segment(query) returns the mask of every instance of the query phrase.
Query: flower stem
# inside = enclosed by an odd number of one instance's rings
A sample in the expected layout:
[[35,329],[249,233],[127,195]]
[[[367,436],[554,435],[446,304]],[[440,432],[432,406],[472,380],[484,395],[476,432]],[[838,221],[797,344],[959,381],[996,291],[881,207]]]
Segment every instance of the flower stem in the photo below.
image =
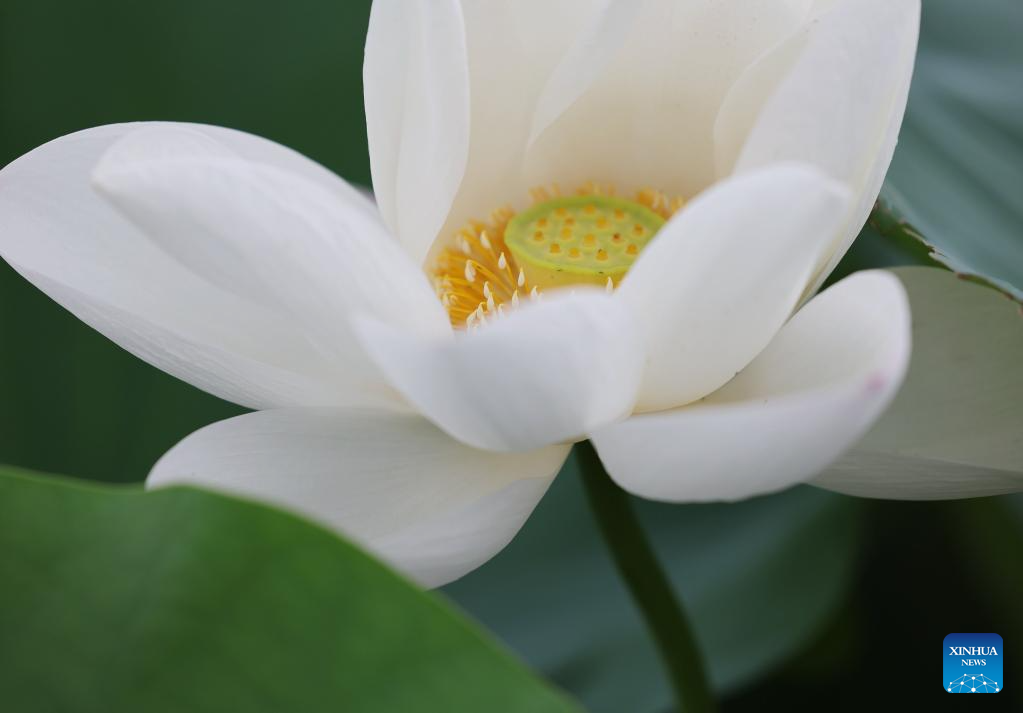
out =
[[591,508],[620,575],[642,613],[649,631],[655,641],[673,687],[679,710],[688,713],[712,713],[717,707],[706,673],[705,667],[685,613],[654,553],[630,502],[630,496],[611,480],[591,443],[585,440],[574,447],[574,454],[578,463]]

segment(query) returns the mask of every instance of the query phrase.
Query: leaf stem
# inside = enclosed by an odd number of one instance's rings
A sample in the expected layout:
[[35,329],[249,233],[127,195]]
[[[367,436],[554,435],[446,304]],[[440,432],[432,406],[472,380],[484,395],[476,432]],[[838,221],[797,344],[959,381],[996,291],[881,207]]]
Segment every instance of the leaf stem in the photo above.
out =
[[642,613],[648,629],[658,648],[674,691],[679,710],[688,713],[712,713],[716,706],[703,661],[684,610],[655,555],[630,502],[630,496],[611,480],[591,443],[585,441],[575,445],[574,451],[591,508],[620,575]]

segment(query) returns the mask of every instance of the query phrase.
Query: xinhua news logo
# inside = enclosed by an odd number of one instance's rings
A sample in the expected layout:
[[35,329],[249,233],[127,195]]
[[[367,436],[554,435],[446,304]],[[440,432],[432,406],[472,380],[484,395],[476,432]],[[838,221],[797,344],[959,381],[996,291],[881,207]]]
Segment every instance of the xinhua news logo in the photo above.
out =
[[1001,691],[1003,686],[1003,644],[1001,636],[997,634],[956,634],[946,636],[943,643],[943,688],[950,693],[996,693]]

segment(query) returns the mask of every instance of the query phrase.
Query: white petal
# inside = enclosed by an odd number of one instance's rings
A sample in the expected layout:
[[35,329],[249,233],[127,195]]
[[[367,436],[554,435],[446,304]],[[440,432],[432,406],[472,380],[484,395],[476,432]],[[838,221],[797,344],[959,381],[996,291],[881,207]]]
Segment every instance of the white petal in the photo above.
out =
[[[781,160],[795,160],[814,164],[833,177],[852,186],[857,198],[842,229],[836,232],[828,253],[821,258],[811,288],[818,286],[844,254],[866,220],[890,164],[907,101],[919,30],[920,0],[837,0],[829,12],[824,13],[813,27],[798,60],[760,110],[736,166],[736,171],[745,171]],[[745,82],[748,89],[759,91],[755,82]]]
[[610,475],[624,488],[646,498],[673,501],[734,500],[781,489],[815,476],[858,440],[890,402],[903,378],[910,351],[910,318],[905,294],[898,280],[886,272],[860,272],[817,296],[786,325],[767,349],[729,384],[698,404],[667,412],[641,415],[594,433],[591,437]]
[[243,133],[215,127],[186,125],[123,124],[87,130],[52,141],[15,161],[0,172],[0,253],[15,269],[79,317],[124,348],[164,370],[218,396],[251,407],[349,402],[350,397],[339,382],[337,369],[308,345],[308,337],[280,312],[215,286],[164,253],[99,197],[90,187],[90,173],[105,151],[127,134],[152,126],[176,126],[199,144],[212,141],[254,162],[293,171],[324,190],[340,193],[348,189],[329,172],[286,148]]
[[746,68],[728,91],[718,111],[714,126],[714,144],[717,175],[721,177],[731,175],[759,114],[782,80],[794,65],[804,50],[813,25],[805,25],[792,35],[773,47]]
[[891,407],[858,446],[814,482],[823,487],[861,496],[912,499],[936,499],[992,495],[1023,490],[1023,378],[1019,377],[1023,356],[1023,325],[1018,306],[988,288],[958,279],[951,273],[932,268],[898,268],[895,272],[907,288],[913,310],[914,353],[905,384]]
[[242,295],[279,305],[310,334],[327,358],[345,375],[348,392],[382,381],[350,330],[349,316],[358,311],[398,327],[432,335],[450,332],[446,314],[421,271],[416,267],[352,188],[346,200],[293,172],[249,161],[205,146],[198,147],[176,129],[150,129],[142,134],[130,136],[107,152],[93,175],[99,190],[155,241],[196,272]]
[[622,283],[618,293],[639,318],[647,341],[648,359],[639,401],[640,410],[671,408],[699,399],[723,385],[762,350],[793,311],[820,253],[845,211],[847,191],[814,169],[793,164],[782,164],[722,182],[698,197],[666,225],[639,258]]
[[443,340],[424,340],[369,320],[358,323],[365,345],[394,387],[431,420],[454,437],[472,446],[501,451],[526,450],[582,437],[588,431],[624,417],[632,408],[642,366],[642,350],[629,313],[621,302],[599,291],[545,295],[542,302],[525,305],[479,329]]
[[[299,405],[317,406],[332,405],[400,404],[400,398],[384,384],[363,384],[360,389],[345,388],[341,374],[331,374],[327,365],[318,365],[323,375],[293,370],[260,360],[259,354],[267,348],[261,341],[273,337],[273,332],[267,332],[268,323],[245,314],[245,305],[239,305],[236,314],[218,314],[207,304],[194,307],[209,323],[179,325],[173,318],[155,320],[153,312],[139,313],[137,303],[123,306],[110,303],[39,273],[22,269],[22,275],[37,287],[80,319],[139,358],[204,391],[241,405],[254,408]],[[290,359],[292,346],[285,341],[277,346],[278,354]],[[306,338],[280,330],[281,340],[301,340],[298,347]],[[228,325],[224,334],[217,335],[214,330],[218,324]]]
[[422,260],[444,223],[463,176],[469,149],[469,82],[464,20],[458,0],[376,0],[372,5],[364,69],[365,102],[373,184],[384,218],[417,263]]
[[529,198],[529,185],[523,174],[523,163],[536,105],[545,83],[591,17],[608,0],[545,0],[541,2],[524,2],[517,0],[463,0],[470,81],[471,119],[469,158],[464,177],[442,236],[456,231],[471,219],[484,219],[495,209],[508,204],[518,205]]
[[587,29],[578,36],[548,84],[537,109],[534,132],[541,135],[530,148],[527,171],[531,182],[557,181],[568,187],[590,180],[615,182],[624,192],[651,185],[670,194],[692,196],[715,181],[713,127],[720,103],[742,69],[805,22],[809,0],[645,0],[641,2],[606,2],[605,15],[579,24]]
[[594,8],[575,41],[549,77],[538,100],[533,116],[529,141],[530,145],[600,78],[632,33],[651,0],[606,0],[601,8]]
[[502,549],[520,528],[546,490],[567,456],[568,446],[552,447],[524,454],[500,455],[468,448],[456,442],[419,417],[371,410],[285,409],[248,414],[208,426],[183,440],[156,463],[146,487],[192,484],[250,498],[295,511],[360,542],[371,551],[426,586],[440,586],[474,569]]
[[[242,249],[232,246],[231,241],[216,236],[189,213],[179,214],[182,202],[205,200],[204,208],[222,221],[238,224],[237,231],[250,240],[247,224],[266,219],[260,214],[276,208],[267,231],[275,230],[288,214],[306,210],[313,214],[319,203],[333,203],[352,216],[348,221],[377,241],[388,236],[374,207],[363,194],[332,174],[329,182],[316,180],[288,166],[280,166],[244,156],[198,127],[178,124],[159,124],[134,130],[111,145],[92,171],[92,185],[168,253],[208,281],[251,301],[275,304],[266,286],[247,269]],[[313,196],[296,201],[292,196],[274,196],[273,206],[264,206],[255,194],[244,204],[229,191],[241,193],[265,175],[269,176],[261,187],[267,192],[276,187],[268,183],[274,179],[281,183],[290,180],[301,189],[308,187]],[[191,185],[192,176],[176,178],[173,171],[199,173],[205,169],[207,173],[197,177],[201,185]],[[294,239],[294,247],[316,249],[316,242],[308,248],[301,239]],[[228,202],[222,202],[221,195],[229,194]]]

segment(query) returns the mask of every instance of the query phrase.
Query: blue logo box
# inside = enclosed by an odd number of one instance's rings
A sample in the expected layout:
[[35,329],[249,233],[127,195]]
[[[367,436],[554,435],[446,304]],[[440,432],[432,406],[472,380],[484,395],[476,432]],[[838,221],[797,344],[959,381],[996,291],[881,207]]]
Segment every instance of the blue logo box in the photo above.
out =
[[1003,686],[1003,639],[997,634],[977,634],[955,633],[946,636],[943,643],[943,688],[950,693],[996,693],[1001,691]]

